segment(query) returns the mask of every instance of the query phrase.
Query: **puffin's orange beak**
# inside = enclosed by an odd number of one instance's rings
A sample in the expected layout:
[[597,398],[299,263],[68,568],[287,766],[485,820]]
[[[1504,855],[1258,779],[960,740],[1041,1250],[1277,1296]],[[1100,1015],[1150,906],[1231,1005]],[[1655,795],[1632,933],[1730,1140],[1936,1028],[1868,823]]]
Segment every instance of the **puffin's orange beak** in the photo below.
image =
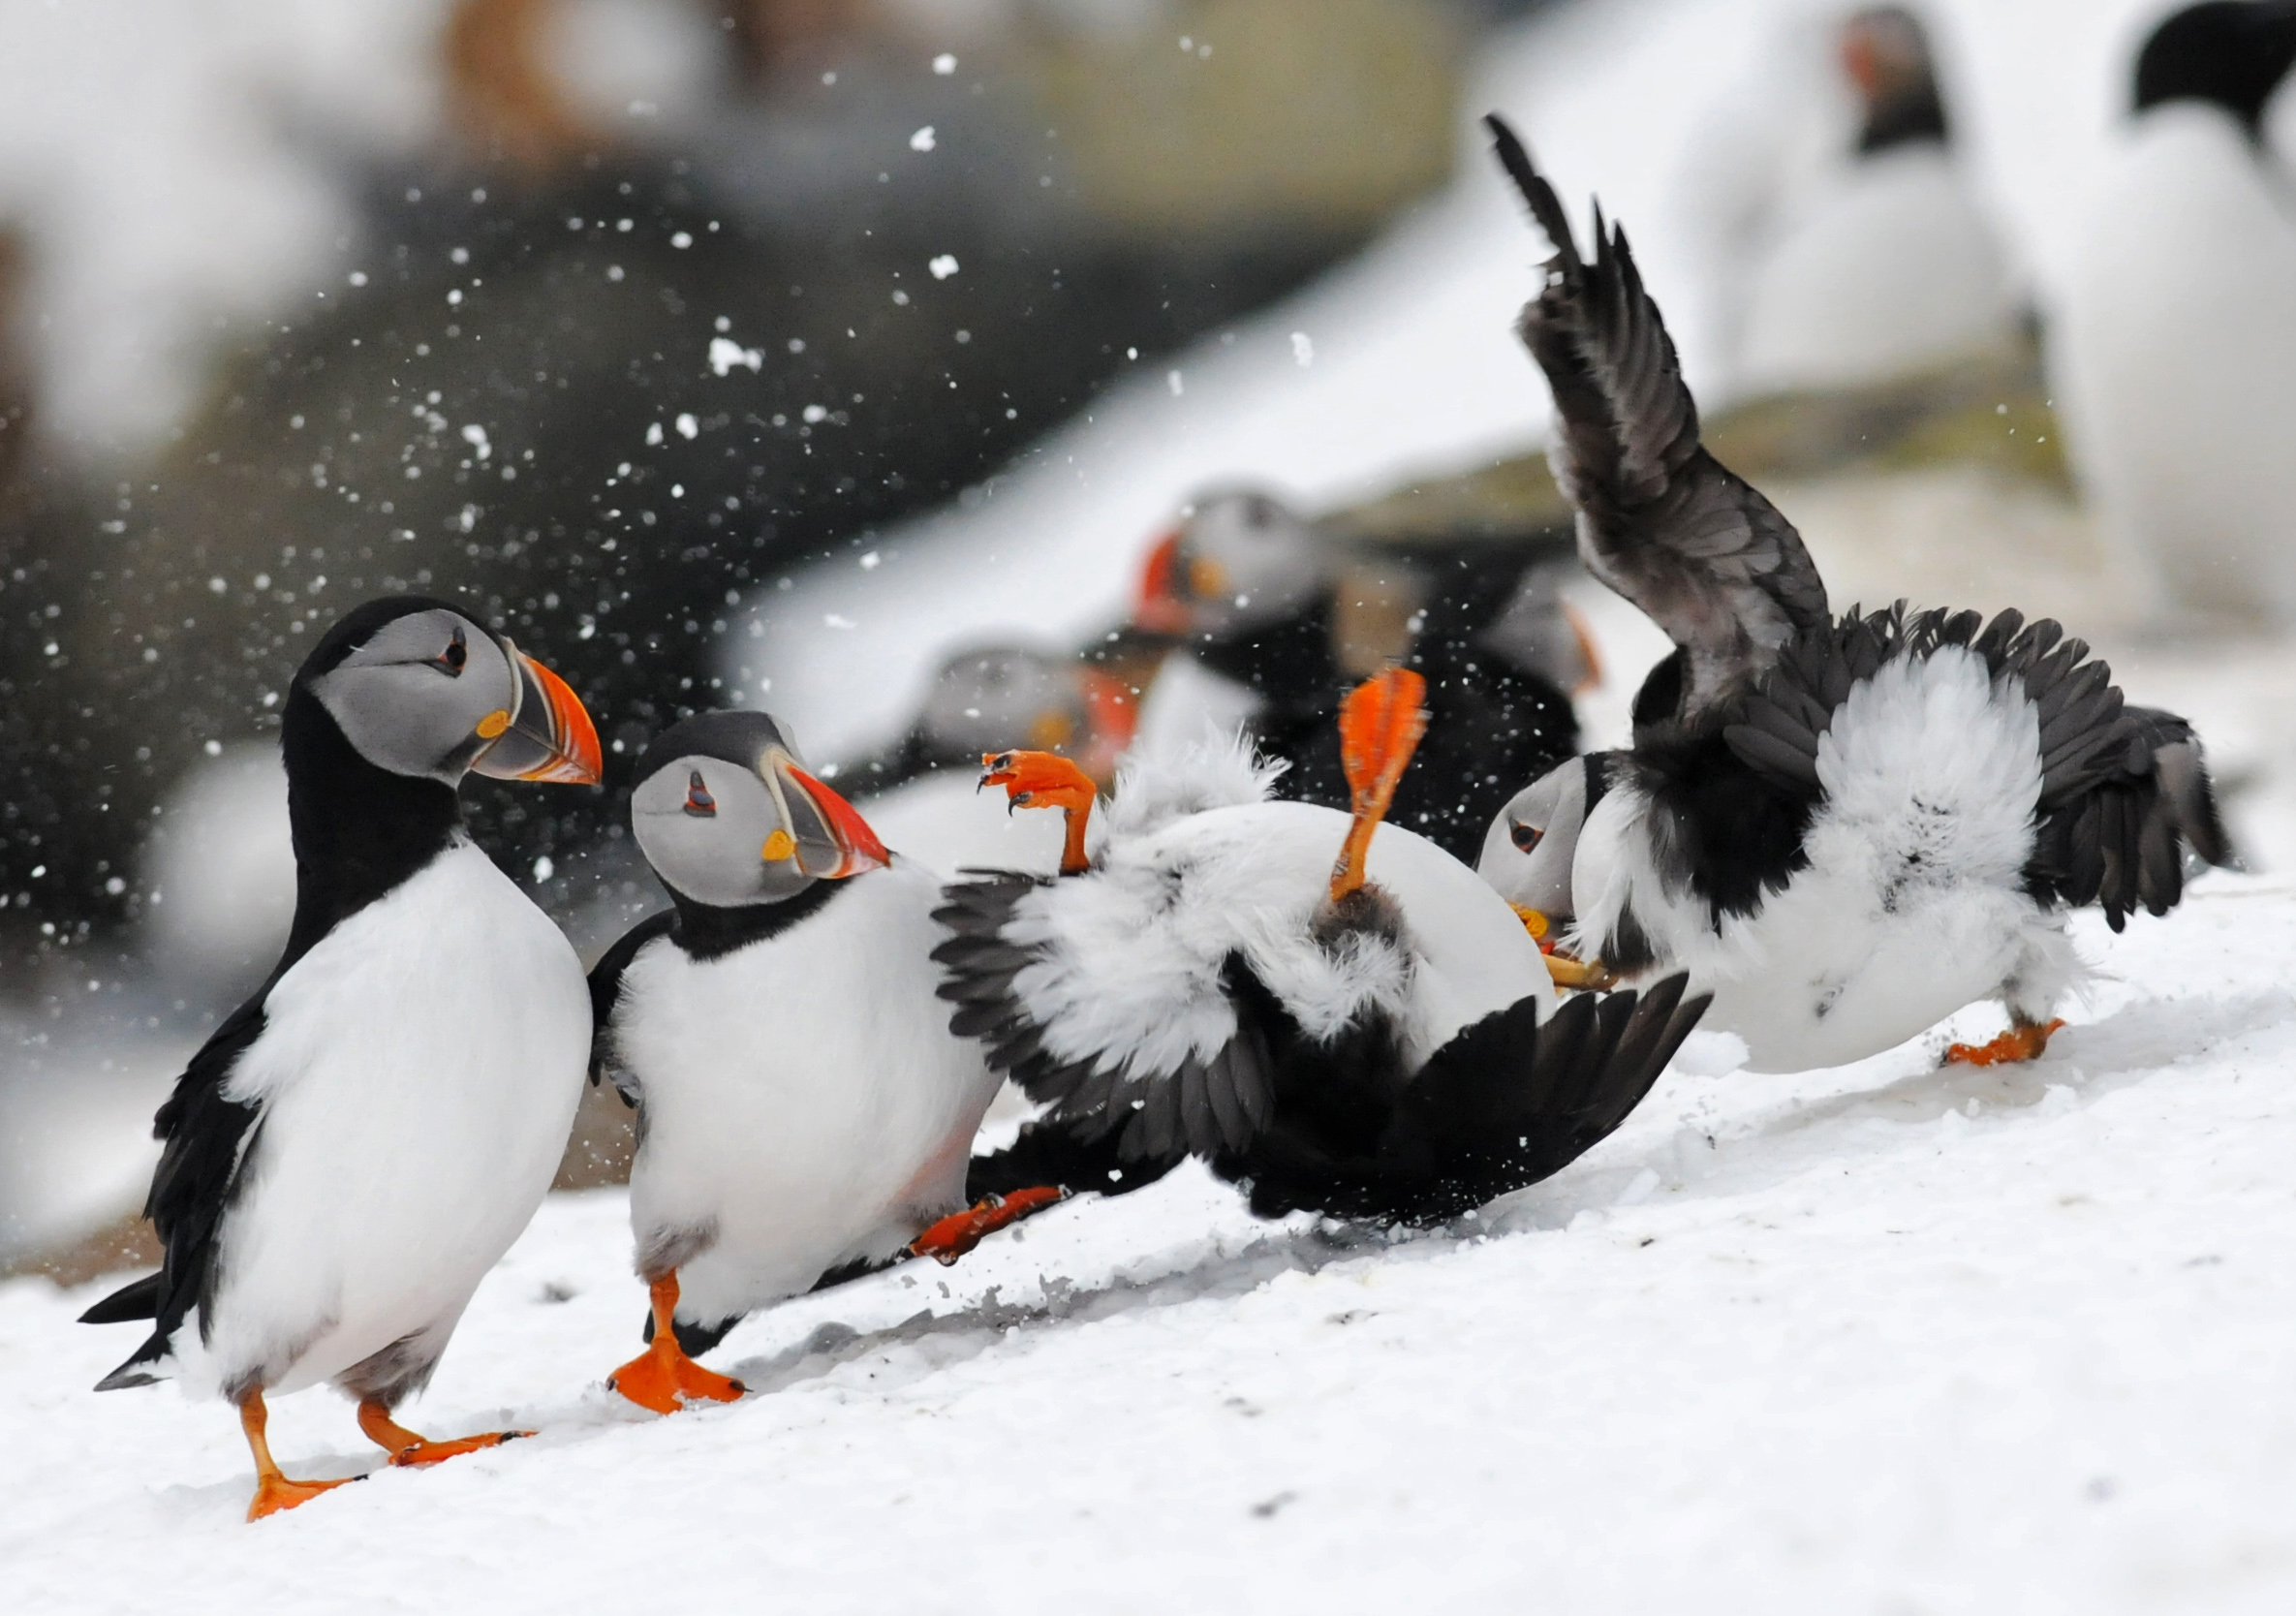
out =
[[590,716],[570,686],[545,666],[504,640],[517,681],[512,710],[496,718],[503,725],[472,765],[474,771],[495,778],[595,786],[603,777],[602,748]]
[[806,869],[805,873],[824,879],[840,879],[889,866],[891,856],[870,825],[845,798],[821,780],[791,762],[782,765],[785,775],[805,793],[821,816],[841,856],[834,867],[823,870]]
[[1191,618],[1188,604],[1182,593],[1183,581],[1178,564],[1181,536],[1176,528],[1161,536],[1150,549],[1142,569],[1134,614],[1134,626],[1151,633],[1177,635],[1188,632]]

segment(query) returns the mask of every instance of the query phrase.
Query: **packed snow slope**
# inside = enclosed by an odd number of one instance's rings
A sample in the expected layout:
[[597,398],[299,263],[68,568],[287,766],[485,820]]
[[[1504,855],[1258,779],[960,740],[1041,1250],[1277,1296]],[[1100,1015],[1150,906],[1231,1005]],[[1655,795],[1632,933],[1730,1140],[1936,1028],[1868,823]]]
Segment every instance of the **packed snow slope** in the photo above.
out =
[[[1071,1202],[946,1271],[921,1265],[795,1303],[744,1323],[710,1358],[756,1388],[743,1404],[657,1420],[621,1406],[598,1383],[635,1349],[641,1302],[617,1193],[557,1198],[482,1288],[413,1424],[436,1435],[516,1422],[540,1436],[425,1473],[389,1473],[250,1527],[248,1463],[230,1411],[160,1389],[97,1396],[87,1388],[136,1335],[71,1322],[97,1291],[19,1280],[0,1290],[0,1588],[12,1612],[588,1611],[650,1606],[832,1611],[1738,1610],[1784,1612],[2286,1610],[2296,1599],[2296,1404],[2284,1394],[2296,1321],[2295,885],[2215,875],[2168,920],[2077,930],[2104,976],[2043,1061],[2004,1072],[1935,1068],[1945,1029],[1857,1067],[1792,1077],[1670,1074],[1619,1134],[1560,1176],[1455,1230],[1391,1242],[1331,1226],[1253,1224],[1231,1192],[1190,1170],[1128,1200]],[[278,1404],[271,1436],[291,1473],[339,1476],[372,1463],[341,1400],[316,1391]]]

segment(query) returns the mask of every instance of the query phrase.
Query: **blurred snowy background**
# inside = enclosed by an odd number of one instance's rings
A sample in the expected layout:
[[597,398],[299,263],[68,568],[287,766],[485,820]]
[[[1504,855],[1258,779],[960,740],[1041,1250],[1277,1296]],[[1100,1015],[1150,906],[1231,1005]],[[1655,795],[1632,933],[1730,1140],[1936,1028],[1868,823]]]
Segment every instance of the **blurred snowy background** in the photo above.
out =
[[[1005,640],[1072,655],[1125,625],[1145,550],[1201,488],[1239,481],[1276,490],[1340,542],[1554,531],[1564,519],[1538,456],[1548,402],[1507,327],[1544,250],[1484,157],[1475,117],[1505,110],[1566,190],[1628,220],[1723,454],[1801,523],[1837,596],[2056,612],[2106,651],[2132,696],[2190,713],[2209,741],[2249,867],[2296,862],[2296,761],[2278,716],[2291,669],[2281,585],[2177,553],[2147,523],[2114,370],[2072,341],[2146,288],[2147,250],[2235,270],[2197,287],[2160,363],[2227,329],[2254,374],[2204,368],[2184,422],[2214,441],[2274,446],[2296,424],[2296,320],[2255,322],[2296,285],[2280,105],[2151,157],[2130,115],[2132,63],[2161,0],[1931,0],[1852,35],[1844,0],[189,0],[0,1],[0,1262],[76,1276],[132,1259],[150,1111],[188,1051],[269,965],[293,897],[273,715],[314,632],[360,597],[403,588],[465,599],[573,680],[609,745],[609,785],[568,807],[468,787],[481,838],[593,952],[655,896],[618,841],[624,768],[651,734],[693,707],[751,703],[784,715],[816,761],[851,766],[898,743],[952,649]],[[1606,674],[1580,701],[1589,743],[1609,742],[1658,638],[1624,606],[1577,582]],[[569,1158],[568,1185],[612,1177],[619,1117],[595,1113]],[[2130,169],[2147,161],[2191,207],[2131,233]]]

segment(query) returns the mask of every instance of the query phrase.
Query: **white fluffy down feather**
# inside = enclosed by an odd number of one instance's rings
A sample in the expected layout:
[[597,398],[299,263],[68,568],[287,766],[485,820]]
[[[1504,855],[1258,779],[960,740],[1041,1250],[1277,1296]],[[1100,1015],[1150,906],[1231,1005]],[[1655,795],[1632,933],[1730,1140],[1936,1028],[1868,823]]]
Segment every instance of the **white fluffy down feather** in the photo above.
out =
[[1395,942],[1352,935],[1334,950],[1317,946],[1310,932],[1350,819],[1326,807],[1264,800],[1282,766],[1258,761],[1241,737],[1225,737],[1128,765],[1122,775],[1096,867],[1089,877],[1052,884],[1020,899],[1005,937],[1042,954],[1015,979],[1015,992],[1057,1058],[1145,1077],[1216,1053],[1238,1026],[1221,977],[1228,957],[1237,954],[1311,1036],[1329,1037],[1365,1014],[1389,1014],[1404,1030],[1407,1056],[1415,1066],[1470,1022],[1527,997],[1554,1002],[1541,956],[1510,910],[1474,872],[1424,839],[1392,824],[1380,827],[1370,847],[1369,878],[1401,907],[1407,929]]

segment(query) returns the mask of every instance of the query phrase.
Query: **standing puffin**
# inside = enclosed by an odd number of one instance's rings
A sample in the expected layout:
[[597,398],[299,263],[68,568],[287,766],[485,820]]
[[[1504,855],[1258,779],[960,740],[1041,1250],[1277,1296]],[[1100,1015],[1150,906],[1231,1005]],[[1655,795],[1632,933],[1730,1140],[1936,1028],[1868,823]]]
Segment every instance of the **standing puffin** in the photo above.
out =
[[290,687],[280,728],[298,885],[291,938],[269,979],[197,1052],[154,1123],[164,1148],[145,1208],[165,1250],[162,1268],[91,1307],[86,1323],[153,1320],[151,1336],[97,1388],[143,1385],[171,1373],[236,1403],[259,1474],[251,1520],[343,1483],[285,1478],[266,1447],[264,1396],[330,1381],[358,1401],[358,1425],[400,1465],[426,1465],[520,1433],[432,1443],[393,1423],[391,1410],[427,1383],[476,1286],[525,1227],[553,1179],[581,1092],[588,1025],[579,962],[562,934],[464,834],[456,788],[463,775],[595,785],[602,759],[589,715],[562,680],[450,604],[398,596],[355,607],[319,641]]
[[[1226,490],[1199,498],[1185,523],[1156,544],[1143,570],[1137,619],[1141,627],[1177,636],[1178,646],[1143,700],[1139,730],[1151,746],[1193,743],[1205,728],[1248,727],[1262,754],[1289,763],[1285,794],[1338,809],[1351,800],[1334,722],[1350,680],[1340,661],[1343,575],[1335,542],[1277,499],[1253,490]],[[1533,560],[1516,553],[1467,565],[1455,554],[1430,570],[1437,580],[1415,614],[1401,661],[1427,685],[1427,729],[1414,765],[1398,790],[1391,820],[1468,860],[1512,784],[1575,753],[1577,720],[1561,671],[1571,669],[1577,689],[1598,677],[1591,641]],[[1385,562],[1398,580],[1424,583],[1412,556],[1396,555]]]
[[1897,609],[1833,618],[1822,582],[1791,523],[1700,446],[1696,409],[1621,231],[1598,223],[1596,259],[1581,260],[1557,197],[1504,122],[1489,120],[1501,157],[1557,251],[1518,330],[1552,386],[1561,424],[1552,452],[1589,569],[1663,627],[1676,645],[1636,696],[1632,747],[1567,764],[1520,792],[1490,827],[1479,870],[1533,921],[1576,919],[1576,948],[1619,978],[1685,969],[1715,997],[1712,1025],[1739,1034],[1761,1071],[1837,1065],[1892,1046],[1975,1000],[2001,999],[2012,1027],[1986,1046],[1954,1046],[1949,1059],[2029,1059],[2044,1047],[2056,1004],[2082,972],[2063,921],[2066,906],[2101,902],[2115,930],[2137,906],[2161,915],[2181,897],[2186,848],[2216,863],[2228,855],[2197,740],[2182,718],[2125,704],[2106,667],[2053,623]]
[[[2020,312],[2007,259],[1958,161],[1928,32],[1914,13],[1900,5],[1859,8],[1834,29],[1834,68],[1853,100],[1855,126],[1841,133],[1842,146],[1797,186],[1781,173],[1767,238],[1748,263],[1734,316],[1737,379],[1742,388],[1764,390],[1845,388],[1885,382],[2001,349],[2015,337]],[[1778,93],[1774,76],[1765,74],[1760,92],[1767,101]]]
[[2052,326],[2048,356],[2073,466],[2106,531],[2169,600],[2219,616],[2296,624],[2296,472],[2285,444],[2296,402],[2296,174],[2268,142],[2268,109],[2296,62],[2296,3],[2215,0],[2172,14],[2147,38],[2134,66],[2131,122],[2120,133]]
[[941,917],[954,934],[937,949],[955,1030],[983,1040],[991,1063],[1049,1108],[1009,1150],[975,1163],[975,1190],[1052,1175],[1074,1189],[1134,1189],[1194,1154],[1225,1179],[1248,1185],[1253,1211],[1274,1217],[1302,1207],[1343,1217],[1436,1224],[1555,1173],[1615,1129],[1648,1090],[1705,1007],[1676,977],[1642,994],[1557,1003],[1538,952],[1516,918],[1471,871],[1427,840],[1392,826],[1373,841],[1423,723],[1418,675],[1393,668],[1353,692],[1341,716],[1352,811],[1265,799],[1280,766],[1257,763],[1242,741],[1165,763],[1128,761],[1097,857],[1087,854],[1093,785],[1065,759],[1022,751],[989,758],[983,778],[1020,806],[1062,808],[1070,831],[1062,876],[984,875],[950,886]]
[[635,836],[673,903],[622,937],[591,972],[595,1075],[607,1075],[639,1114],[630,1199],[638,1273],[651,1289],[646,1349],[608,1381],[625,1397],[658,1413],[741,1395],[739,1383],[692,1362],[750,1312],[830,1280],[916,1254],[951,1260],[990,1230],[1059,1196],[1018,1195],[967,1211],[964,1194],[972,1139],[999,1083],[973,1041],[952,1035],[935,993],[940,879],[884,848],[854,808],[808,771],[773,719],[756,711],[688,717],[654,740],[640,760],[631,814]]

